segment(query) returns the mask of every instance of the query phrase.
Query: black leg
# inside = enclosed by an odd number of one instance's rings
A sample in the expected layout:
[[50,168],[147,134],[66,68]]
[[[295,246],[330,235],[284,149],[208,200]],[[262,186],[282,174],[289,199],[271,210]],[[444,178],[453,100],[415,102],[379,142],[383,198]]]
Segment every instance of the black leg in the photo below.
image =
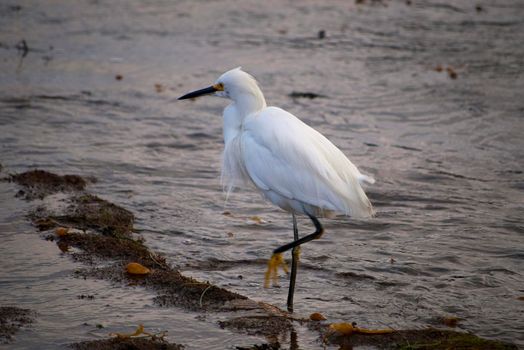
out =
[[308,214],[308,215],[313,222],[315,226],[316,230],[311,234],[299,239],[284,245],[278,248],[273,251],[274,254],[281,253],[290,249],[301,245],[314,239],[317,239],[321,237],[324,232],[324,230],[322,226],[316,217],[313,216]]
[[[265,275],[264,285],[267,289],[272,278],[276,285],[278,267],[285,264],[281,253],[290,249],[293,249],[292,271],[291,272],[287,306],[289,312],[293,312],[293,299],[296,277],[298,266],[299,250],[299,246],[314,239],[317,239],[321,237],[324,231],[322,226],[316,217],[308,215],[313,222],[316,230],[311,234],[299,239],[295,214],[293,216],[294,236],[295,240],[274,250],[274,253],[268,263],[268,268]],[[283,268],[287,271],[287,268]]]
[[[290,280],[287,303],[287,308],[289,312],[293,312],[293,301],[297,271],[298,267],[299,249],[298,245],[292,249],[292,260]],[[294,240],[295,241],[299,240],[297,222],[296,217],[294,213],[292,213],[293,222]]]

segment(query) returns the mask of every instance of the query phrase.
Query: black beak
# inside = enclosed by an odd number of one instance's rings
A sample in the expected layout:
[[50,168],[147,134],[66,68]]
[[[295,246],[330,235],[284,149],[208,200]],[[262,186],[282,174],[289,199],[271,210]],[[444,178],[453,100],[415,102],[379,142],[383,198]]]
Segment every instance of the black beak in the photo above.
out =
[[194,98],[205,95],[213,93],[220,90],[214,87],[216,86],[211,86],[209,87],[191,92],[182,96],[178,98],[178,100],[182,100],[187,99]]

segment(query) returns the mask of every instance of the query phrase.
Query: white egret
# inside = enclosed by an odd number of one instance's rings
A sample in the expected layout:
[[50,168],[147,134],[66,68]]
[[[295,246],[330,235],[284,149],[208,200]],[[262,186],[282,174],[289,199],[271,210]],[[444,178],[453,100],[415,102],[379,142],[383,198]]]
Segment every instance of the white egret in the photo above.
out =
[[[373,208],[361,186],[362,182],[374,183],[374,179],[360,173],[356,166],[334,145],[324,136],[288,112],[277,107],[268,107],[262,92],[254,78],[239,67],[222,74],[212,86],[180,96],[179,100],[212,94],[233,100],[223,111],[223,128],[225,148],[223,153],[222,176],[223,185],[229,193],[235,186],[251,183],[272,203],[291,213],[293,220],[294,240],[274,250],[266,274],[266,287],[273,278],[276,282],[278,266],[282,265],[287,270],[281,253],[292,248],[292,266],[287,304],[288,310],[292,313],[294,289],[298,264],[299,246],[311,240],[320,238],[324,231],[317,217],[331,217],[338,212],[356,218],[365,218],[373,215]],[[316,231],[299,239],[295,214],[305,214],[311,219]]]

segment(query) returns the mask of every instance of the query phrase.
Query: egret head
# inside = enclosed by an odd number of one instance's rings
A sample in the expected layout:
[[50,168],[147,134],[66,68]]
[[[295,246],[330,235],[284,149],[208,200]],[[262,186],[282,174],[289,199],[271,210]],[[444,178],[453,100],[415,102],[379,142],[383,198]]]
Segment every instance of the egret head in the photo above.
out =
[[265,100],[261,91],[255,79],[249,74],[245,72],[239,67],[223,73],[214,84],[206,88],[194,91],[177,98],[180,100],[199,97],[200,96],[213,94],[213,95],[230,99],[241,104],[248,101],[252,103],[255,102],[261,108],[265,107]]

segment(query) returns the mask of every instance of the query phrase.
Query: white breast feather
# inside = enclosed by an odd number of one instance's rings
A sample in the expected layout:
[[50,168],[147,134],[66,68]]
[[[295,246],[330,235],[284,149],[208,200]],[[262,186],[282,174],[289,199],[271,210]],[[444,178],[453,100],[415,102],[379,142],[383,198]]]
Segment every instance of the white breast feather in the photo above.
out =
[[228,197],[231,191],[236,187],[244,187],[251,182],[242,161],[242,155],[240,137],[237,136],[230,140],[225,146],[222,159],[221,181],[223,188],[226,193],[226,197]]

